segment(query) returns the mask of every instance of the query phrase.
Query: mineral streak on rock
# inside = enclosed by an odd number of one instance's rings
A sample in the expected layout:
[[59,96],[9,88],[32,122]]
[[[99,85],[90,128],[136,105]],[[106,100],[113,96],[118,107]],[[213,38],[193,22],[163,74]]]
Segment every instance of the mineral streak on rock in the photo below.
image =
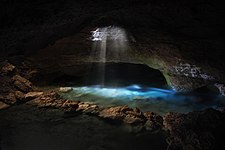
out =
[[217,87],[222,95],[225,96],[225,85],[223,84],[215,83],[214,85]]
[[216,78],[212,76],[207,74],[208,73],[203,72],[201,68],[196,66],[197,65],[192,65],[188,63],[180,63],[176,66],[174,66],[174,70],[170,72],[176,75],[182,75],[187,77],[200,78],[206,80],[210,80],[214,81],[215,79]]

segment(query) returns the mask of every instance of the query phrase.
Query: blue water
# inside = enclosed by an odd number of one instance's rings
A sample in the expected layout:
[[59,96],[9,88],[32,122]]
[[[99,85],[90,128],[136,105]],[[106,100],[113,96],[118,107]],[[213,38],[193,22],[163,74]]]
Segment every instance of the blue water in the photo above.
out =
[[180,112],[184,113],[196,110],[200,110],[208,108],[219,108],[225,106],[225,98],[219,95],[203,94],[183,93],[179,93],[171,89],[166,89],[150,87],[143,87],[139,85],[133,85],[122,87],[108,87],[97,85],[93,86],[89,86],[73,87],[73,90],[71,92],[62,94],[63,97],[70,99],[90,102],[98,105],[104,107],[114,106],[121,105],[127,105],[133,108],[137,107],[144,111],[153,111],[158,113],[162,115],[168,112]]

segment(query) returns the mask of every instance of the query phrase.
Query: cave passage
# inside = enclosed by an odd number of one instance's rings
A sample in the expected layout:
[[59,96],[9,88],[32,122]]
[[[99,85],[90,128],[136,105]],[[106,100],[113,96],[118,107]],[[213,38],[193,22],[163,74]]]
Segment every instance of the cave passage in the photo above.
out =
[[[162,115],[168,112],[181,112],[186,113],[195,110],[200,110],[208,108],[216,108],[225,106],[224,99],[222,96],[212,93],[203,93],[199,92],[191,93],[178,93],[172,89],[167,85],[166,80],[161,72],[155,69],[153,69],[145,65],[136,64],[118,63],[94,63],[89,66],[89,72],[81,78],[79,78],[80,83],[71,85],[73,90],[67,93],[60,93],[64,98],[69,99],[90,102],[94,103],[102,107],[106,107],[123,105],[127,105],[130,107],[135,108],[135,107],[139,108],[143,111],[153,111],[158,113]],[[102,66],[104,66],[104,75],[101,70]],[[104,76],[104,82],[102,82],[102,76]]]

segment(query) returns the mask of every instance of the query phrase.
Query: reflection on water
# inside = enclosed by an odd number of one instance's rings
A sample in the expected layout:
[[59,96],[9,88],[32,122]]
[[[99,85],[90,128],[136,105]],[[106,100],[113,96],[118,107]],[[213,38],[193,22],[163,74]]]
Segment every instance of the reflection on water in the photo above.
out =
[[[225,105],[225,101],[224,97],[218,95],[202,94],[195,94],[191,93],[187,94],[177,93],[174,91],[169,89],[165,89],[148,87],[142,87],[138,85],[134,85],[123,87],[103,87],[99,85],[94,85],[96,86],[91,86],[73,87],[73,91],[68,93],[64,93],[61,95],[65,98],[76,100],[92,102],[99,105],[103,107],[122,105],[127,105],[131,107],[137,107],[144,111],[152,111],[157,112],[162,115],[167,112],[189,112],[195,110],[199,110],[211,107],[213,108],[224,107]],[[206,101],[206,98],[211,99]]]

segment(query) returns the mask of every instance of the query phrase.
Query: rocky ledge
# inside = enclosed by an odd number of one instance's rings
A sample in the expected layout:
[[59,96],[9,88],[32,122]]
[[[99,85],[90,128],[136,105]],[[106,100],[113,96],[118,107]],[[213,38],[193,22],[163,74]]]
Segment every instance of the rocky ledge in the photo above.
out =
[[52,91],[53,92],[48,92],[43,94],[36,98],[26,103],[26,104],[39,107],[40,108],[54,108],[59,109],[63,111],[68,114],[74,114],[83,113],[91,115],[94,115],[101,118],[110,123],[117,124],[121,124],[123,123],[129,125],[134,128],[136,132],[145,131],[154,131],[161,130],[163,126],[163,118],[160,116],[152,112],[144,112],[146,113],[141,112],[138,108],[133,109],[128,107],[129,106],[120,106],[105,108],[101,108],[97,105],[86,102],[83,102],[71,100],[65,100],[61,99],[59,95],[56,92]]
[[201,111],[191,112],[187,114],[177,113],[168,113],[163,117],[153,112],[142,112],[137,108],[134,109],[127,106],[120,106],[105,108],[101,108],[98,106],[87,102],[83,102],[70,100],[62,100],[56,92],[52,91],[53,92],[44,93],[41,95],[26,103],[28,105],[35,106],[40,108],[53,109],[58,109],[63,110],[65,114],[73,117],[82,113],[90,115],[93,115],[102,119],[106,122],[112,124],[123,124],[129,126],[132,132],[137,133],[149,132],[153,133],[158,132],[162,132],[166,134],[168,146],[168,149],[172,150],[175,149],[200,149],[209,150],[214,149],[220,147],[224,145],[222,140],[224,136],[225,130],[223,129],[225,124],[225,111],[223,110],[208,109]]

